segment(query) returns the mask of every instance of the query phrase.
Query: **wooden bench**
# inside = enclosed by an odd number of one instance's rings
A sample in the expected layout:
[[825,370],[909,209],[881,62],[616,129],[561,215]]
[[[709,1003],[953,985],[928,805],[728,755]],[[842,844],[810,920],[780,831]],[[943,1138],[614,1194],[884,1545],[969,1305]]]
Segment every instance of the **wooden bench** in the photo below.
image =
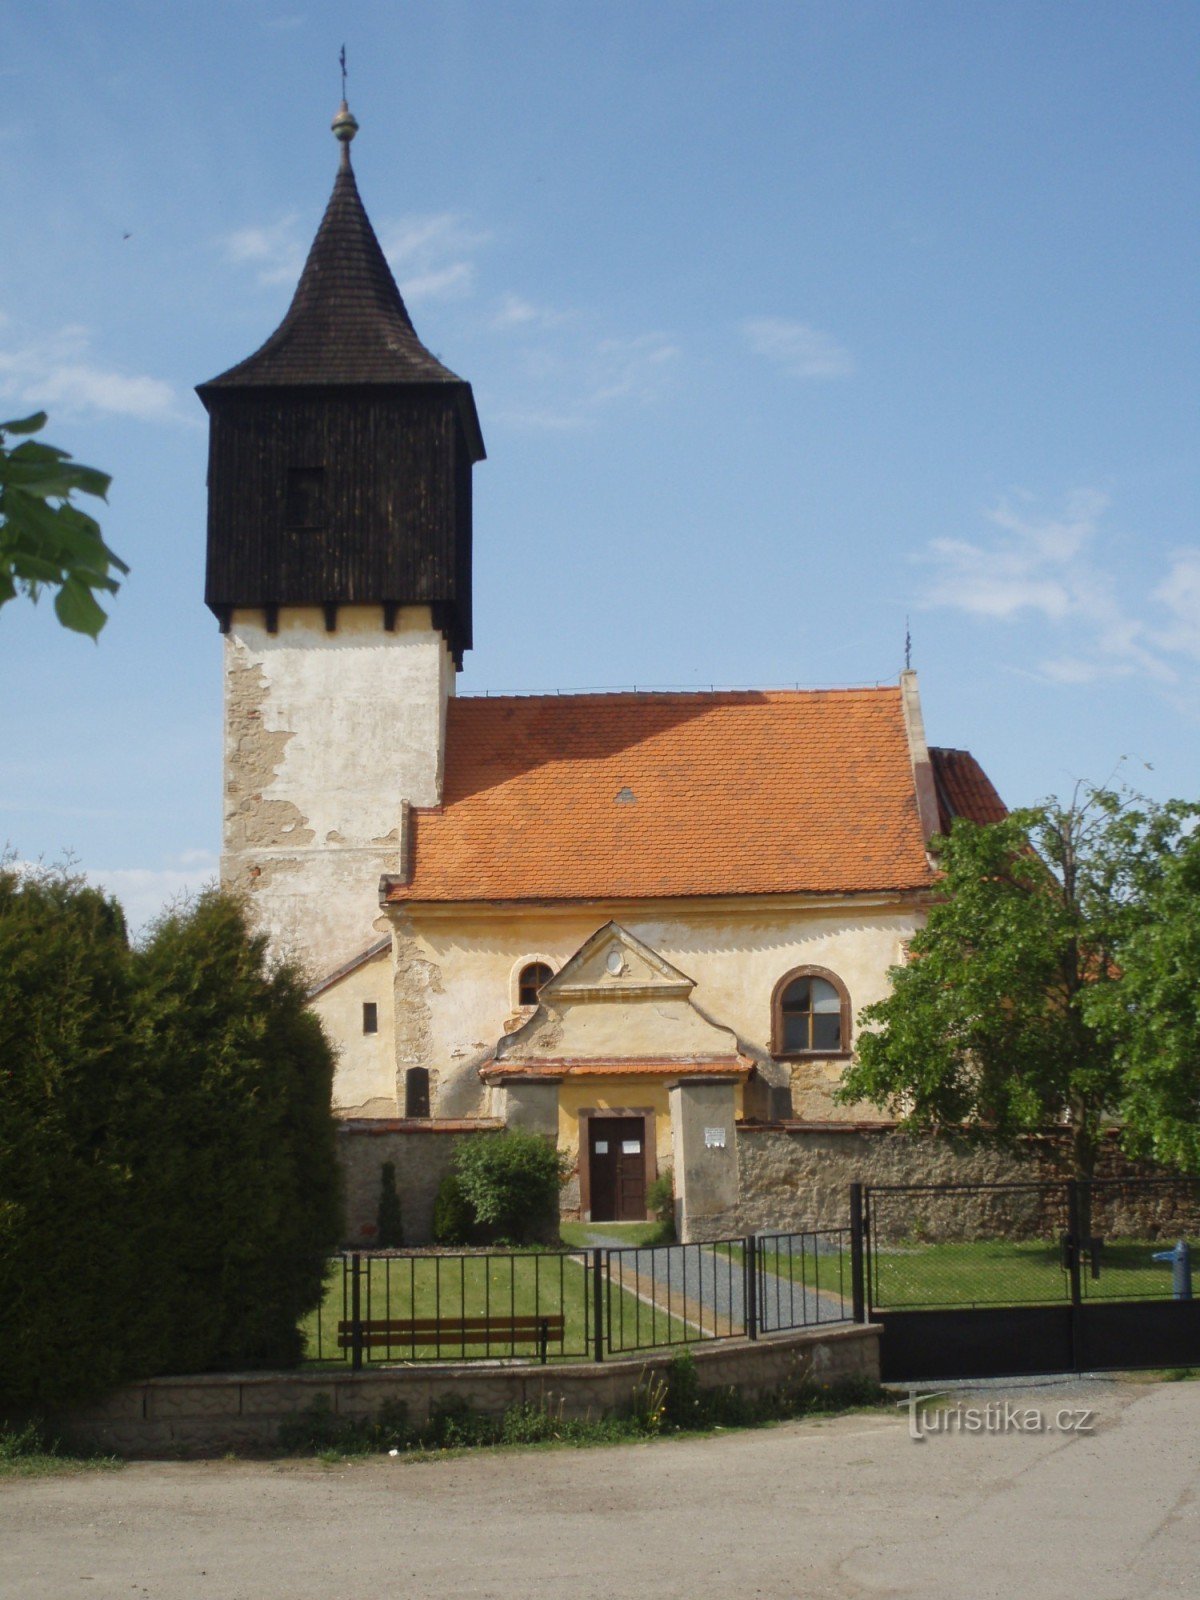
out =
[[[449,1318],[381,1319],[364,1319],[357,1325],[360,1331],[357,1348],[366,1351],[376,1348],[456,1345],[463,1347],[482,1345],[487,1349],[494,1345],[536,1344],[541,1362],[546,1363],[549,1345],[563,1346],[565,1318],[561,1313]],[[355,1323],[341,1320],[338,1324],[338,1346],[343,1350],[356,1348]]]

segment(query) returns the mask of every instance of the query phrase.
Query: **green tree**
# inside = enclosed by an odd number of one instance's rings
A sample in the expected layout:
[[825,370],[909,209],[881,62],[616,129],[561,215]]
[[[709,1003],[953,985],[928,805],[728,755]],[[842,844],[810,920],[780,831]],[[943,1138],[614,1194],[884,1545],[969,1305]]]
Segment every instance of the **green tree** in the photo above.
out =
[[1151,914],[1152,897],[1184,843],[1184,829],[1195,808],[1179,801],[1156,806],[1103,790],[1084,790],[1065,803],[1050,801],[985,827],[957,819],[948,838],[934,840],[940,872],[938,896],[903,965],[892,969],[890,996],[864,1010],[856,1057],[838,1089],[842,1103],[867,1099],[918,1128],[974,1126],[1004,1140],[1063,1121],[1070,1126],[1073,1172],[1081,1178],[1093,1175],[1104,1122],[1125,1117],[1133,1108],[1122,1030],[1099,1021],[1112,1016],[1101,997],[1120,986],[1125,950]]
[[135,1297],[130,1197],[132,1177],[122,1126],[127,1105],[132,979],[124,922],[118,904],[64,872],[48,871],[31,874],[0,867],[0,1422],[4,1399],[35,1408],[85,1398],[130,1376],[123,1330]]
[[318,1020],[308,1007],[304,980],[296,967],[268,965],[265,937],[249,933],[240,901],[210,890],[190,905],[161,919],[135,960],[135,1048],[140,1065],[139,1146],[152,1158],[142,1172],[147,1215],[153,1219],[146,1264],[168,1291],[144,1313],[159,1323],[158,1346],[169,1351],[173,1370],[290,1364],[300,1357],[298,1318],[321,1302],[326,1256],[340,1232],[340,1204],[331,1103],[334,1056]]
[[1145,887],[1141,918],[1120,950],[1120,982],[1086,997],[1089,1018],[1112,1047],[1123,1078],[1126,1143],[1135,1153],[1194,1172],[1200,1171],[1200,831],[1192,833]]
[[86,1400],[125,1380],[161,1373],[290,1364],[301,1354],[297,1322],[322,1299],[324,1258],[341,1231],[330,1092],[334,1058],[295,969],[267,965],[263,940],[248,933],[240,904],[214,892],[161,920],[145,947],[131,951],[119,906],[69,873],[0,871],[0,1423],[9,1407],[47,1409]]
[[[96,638],[107,619],[96,593],[115,593],[120,586],[115,573],[127,574],[129,568],[103,541],[98,523],[71,500],[75,492],[106,500],[111,478],[96,469],[76,463],[68,453],[31,437],[46,425],[46,413],[40,412],[24,418],[0,422],[0,607],[21,593],[36,601],[44,586],[57,590],[53,606],[61,625]],[[9,437],[20,437],[22,442],[11,446]]]

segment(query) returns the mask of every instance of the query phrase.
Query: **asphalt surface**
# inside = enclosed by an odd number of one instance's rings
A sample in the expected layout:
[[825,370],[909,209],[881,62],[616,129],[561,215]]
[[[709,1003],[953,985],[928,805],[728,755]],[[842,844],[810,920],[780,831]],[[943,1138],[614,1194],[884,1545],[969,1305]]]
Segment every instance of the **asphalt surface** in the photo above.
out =
[[[707,1245],[632,1247],[616,1236],[597,1231],[588,1234],[589,1243],[620,1251],[611,1258],[627,1288],[635,1275],[645,1296],[651,1295],[664,1310],[700,1306],[711,1315],[705,1330],[722,1335],[743,1332],[742,1260]],[[839,1252],[815,1250],[811,1235],[803,1252],[803,1275],[795,1278],[767,1271],[760,1271],[759,1328],[766,1333],[850,1319],[848,1261],[843,1264],[844,1283],[839,1276]],[[791,1236],[797,1264],[802,1256],[798,1236]],[[768,1246],[767,1263],[773,1260]]]
[[346,1465],[232,1462],[136,1464],[119,1471],[0,1482],[0,1593],[7,1600],[371,1600],[377,1596],[549,1600],[577,1594],[645,1600],[777,1600],[859,1600],[879,1596],[945,1600],[1148,1600],[1200,1596],[1200,1385],[1099,1381],[956,1389],[942,1418],[1009,1405],[1023,1423],[1036,1412],[1047,1426],[930,1432],[916,1443],[904,1409],[785,1424],[771,1429],[595,1449],[470,1454],[423,1463],[379,1457]]

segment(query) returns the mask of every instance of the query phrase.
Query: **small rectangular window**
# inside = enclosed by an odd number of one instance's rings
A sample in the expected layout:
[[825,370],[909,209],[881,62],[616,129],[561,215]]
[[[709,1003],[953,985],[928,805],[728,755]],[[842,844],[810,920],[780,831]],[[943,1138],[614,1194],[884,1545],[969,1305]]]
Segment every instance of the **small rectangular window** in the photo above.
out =
[[286,526],[293,528],[324,528],[326,520],[325,491],[325,472],[323,467],[294,467],[288,469],[285,508]]
[[364,1002],[362,1009],[362,1030],[364,1034],[375,1034],[378,1030],[378,1008],[376,1002]]

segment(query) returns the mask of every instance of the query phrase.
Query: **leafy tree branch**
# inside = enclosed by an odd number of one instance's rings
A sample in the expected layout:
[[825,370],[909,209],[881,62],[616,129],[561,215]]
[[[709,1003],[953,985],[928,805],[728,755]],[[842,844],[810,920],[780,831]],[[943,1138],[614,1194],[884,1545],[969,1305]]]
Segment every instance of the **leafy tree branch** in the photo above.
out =
[[1200,1021],[1169,1067],[1155,1030],[1155,974],[1162,970],[1169,924],[1185,951],[1196,914],[1183,884],[1185,867],[1199,848],[1189,830],[1199,808],[1179,800],[1156,805],[1108,790],[1079,788],[1068,802],[1053,800],[985,827],[957,819],[948,838],[934,840],[940,870],[938,897],[910,945],[906,964],[892,969],[890,996],[864,1010],[856,1057],[838,1090],[841,1102],[870,1101],[918,1128],[974,1126],[1004,1140],[1060,1123],[1070,1127],[1074,1174],[1092,1176],[1105,1123],[1121,1122],[1127,1143],[1165,1160],[1200,1151],[1200,1139],[1167,1138],[1165,1105],[1173,1094],[1177,1124],[1181,1093],[1195,1124],[1200,1073],[1191,1050],[1200,1045]]
[[104,543],[98,523],[71,500],[76,492],[105,500],[111,480],[107,474],[74,461],[68,453],[32,437],[46,425],[47,414],[39,412],[25,418],[0,422],[0,607],[21,594],[35,601],[44,587],[55,588],[54,610],[62,626],[95,638],[108,620],[96,594],[116,593],[120,585],[115,573],[126,574],[129,567]]

